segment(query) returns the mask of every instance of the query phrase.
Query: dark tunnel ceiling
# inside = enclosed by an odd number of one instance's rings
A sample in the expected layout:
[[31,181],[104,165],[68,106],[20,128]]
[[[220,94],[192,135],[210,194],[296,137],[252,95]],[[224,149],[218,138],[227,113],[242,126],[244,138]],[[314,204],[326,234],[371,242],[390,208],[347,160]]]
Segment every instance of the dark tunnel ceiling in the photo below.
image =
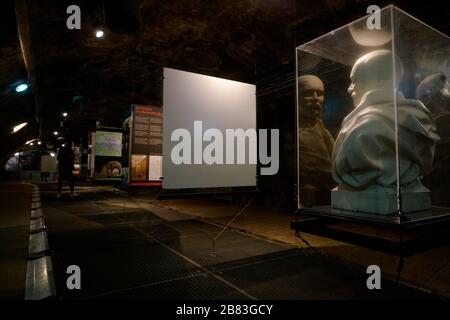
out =
[[[294,46],[328,32],[363,15],[366,8],[374,1],[314,0],[238,0],[218,1],[186,0],[168,1],[140,0],[142,28],[132,35],[115,34],[104,28],[105,36],[101,40],[94,37],[94,30],[104,24],[103,4],[101,0],[77,1],[55,0],[2,0],[1,72],[0,79],[1,104],[3,109],[1,122],[3,138],[12,124],[24,118],[33,119],[35,110],[39,110],[43,137],[57,128],[60,111],[68,111],[73,119],[72,132],[83,132],[94,125],[96,120],[119,120],[123,113],[131,103],[144,104],[161,104],[161,71],[166,66],[236,80],[253,83],[281,67],[294,62]],[[396,1],[400,7],[444,32],[449,33],[449,14],[438,11],[431,5],[422,5],[418,8],[407,1]],[[19,96],[11,92],[11,85],[15,80],[28,78],[17,33],[14,3],[16,4],[17,20],[26,57],[28,74],[32,85],[32,94]],[[81,8],[82,30],[67,30],[66,25],[66,7],[77,3]],[[85,97],[83,108],[72,100],[77,94]],[[389,2],[378,1],[378,5],[383,6]],[[23,140],[37,134],[29,133]],[[2,153],[6,152],[6,147],[2,144]]]

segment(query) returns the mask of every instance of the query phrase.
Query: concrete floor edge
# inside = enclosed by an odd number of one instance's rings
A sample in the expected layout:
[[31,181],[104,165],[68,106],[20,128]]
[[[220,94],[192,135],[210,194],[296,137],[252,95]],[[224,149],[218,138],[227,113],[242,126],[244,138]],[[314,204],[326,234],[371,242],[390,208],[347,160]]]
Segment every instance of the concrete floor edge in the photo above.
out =
[[[39,300],[51,298],[57,296],[53,270],[52,260],[49,249],[46,231],[45,220],[40,200],[40,194],[38,185],[33,185],[32,201],[31,210],[40,210],[43,216],[33,217],[30,210],[30,230],[29,245],[24,299],[27,300]],[[35,229],[35,223],[32,223],[38,219],[40,220],[39,229]],[[34,252],[30,250],[37,247],[44,249],[38,252]],[[41,237],[33,237],[37,234],[41,235]],[[44,241],[44,243],[36,243],[40,241]]]

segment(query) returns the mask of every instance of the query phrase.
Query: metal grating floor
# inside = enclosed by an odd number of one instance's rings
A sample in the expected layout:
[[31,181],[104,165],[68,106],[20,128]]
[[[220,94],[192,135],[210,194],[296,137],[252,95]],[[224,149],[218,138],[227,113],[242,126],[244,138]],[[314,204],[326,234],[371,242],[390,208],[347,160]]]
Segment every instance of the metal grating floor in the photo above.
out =
[[[135,208],[119,211],[97,204],[108,201],[108,192],[94,192],[86,194],[87,201],[80,200],[81,206],[76,210],[76,202],[70,202],[65,206],[48,194],[43,195],[44,212],[55,210],[47,219],[49,243],[54,255],[53,260],[58,294],[65,299],[261,299],[329,299],[428,298],[426,294],[384,279],[382,293],[370,292],[365,286],[367,276],[364,272],[314,254],[232,230],[226,230],[213,248],[213,239],[222,229],[199,220],[168,222],[147,211]],[[66,267],[75,264],[82,269],[82,290],[71,290],[66,289]],[[73,230],[60,230],[57,222],[62,211],[66,219],[73,219]],[[119,202],[114,194],[114,201]]]
[[205,273],[195,275],[191,276],[147,285],[143,285],[139,287],[123,291],[113,292],[107,295],[91,297],[87,298],[94,299],[132,299],[171,300],[247,300],[248,297],[235,290],[231,287],[223,283],[210,275]]
[[366,286],[367,275],[359,270],[349,267],[345,268],[339,263],[314,255],[307,255],[299,254],[261,263],[244,266],[231,266],[222,270],[221,274],[223,278],[237,285],[250,294],[256,296],[260,299],[301,300],[318,300],[365,299],[424,299],[431,298],[422,292],[414,290],[385,279],[382,282],[382,290],[369,291]]

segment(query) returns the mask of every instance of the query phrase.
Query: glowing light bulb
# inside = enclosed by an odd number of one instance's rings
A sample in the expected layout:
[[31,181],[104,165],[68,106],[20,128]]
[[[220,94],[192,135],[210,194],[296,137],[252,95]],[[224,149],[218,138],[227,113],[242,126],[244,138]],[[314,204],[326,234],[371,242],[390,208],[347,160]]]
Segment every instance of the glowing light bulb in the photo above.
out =
[[17,91],[15,92],[19,92],[18,93],[26,91],[28,88],[28,84],[24,83],[23,83],[19,85],[18,85],[15,90]]

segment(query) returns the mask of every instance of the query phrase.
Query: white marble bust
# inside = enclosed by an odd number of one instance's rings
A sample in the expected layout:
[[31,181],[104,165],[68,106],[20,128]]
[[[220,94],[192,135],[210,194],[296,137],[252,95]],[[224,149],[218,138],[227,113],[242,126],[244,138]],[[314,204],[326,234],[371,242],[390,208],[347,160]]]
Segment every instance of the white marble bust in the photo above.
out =
[[393,56],[389,50],[378,50],[369,53],[358,59],[352,69],[350,77],[352,82],[348,90],[354,102],[354,110],[344,119],[334,147],[332,156],[333,168],[333,178],[339,184],[332,192],[332,208],[386,215],[394,214],[398,210],[397,185],[397,175],[400,177],[401,213],[426,210],[431,207],[430,192],[421,183],[422,177],[431,169],[436,144],[439,139],[431,113],[419,100],[406,99],[401,92],[397,92],[397,115],[399,168],[397,173],[396,158],[396,115],[394,105],[394,84],[396,89],[403,73],[401,61],[396,58],[396,83],[393,82]]

